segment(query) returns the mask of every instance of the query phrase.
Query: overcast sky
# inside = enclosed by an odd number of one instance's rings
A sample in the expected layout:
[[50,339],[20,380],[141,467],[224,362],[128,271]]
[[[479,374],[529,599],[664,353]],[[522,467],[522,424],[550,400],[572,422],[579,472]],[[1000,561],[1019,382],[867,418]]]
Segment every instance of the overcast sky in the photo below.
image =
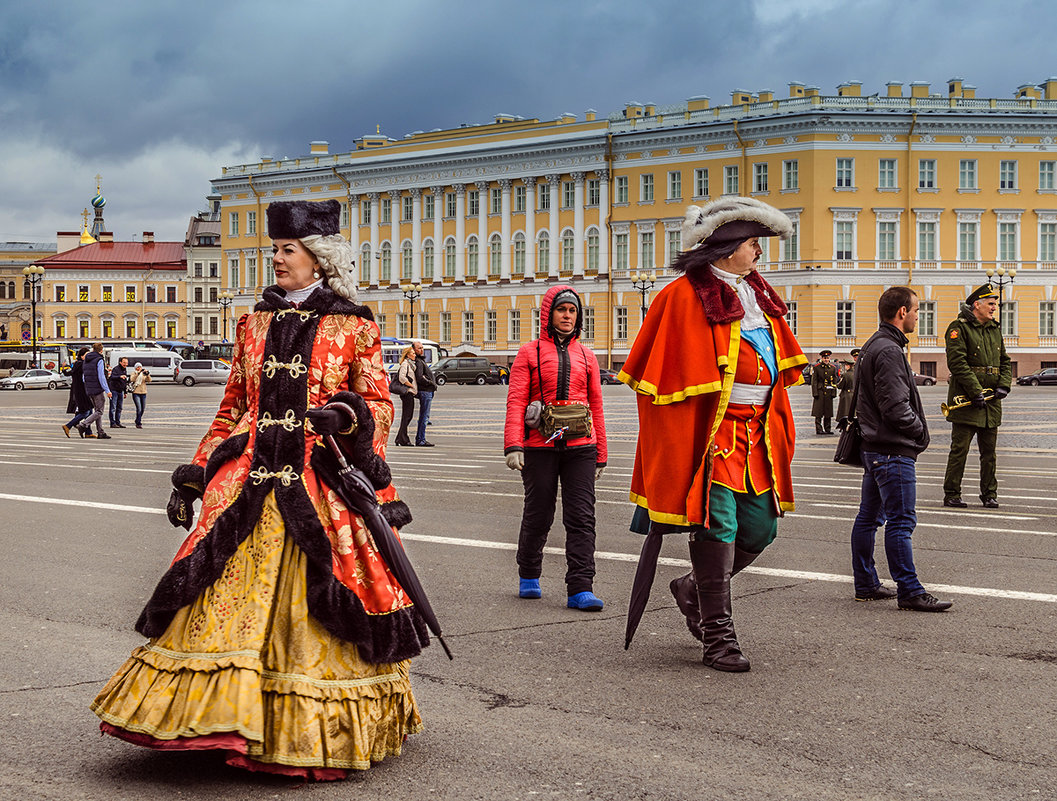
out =
[[828,95],[844,80],[862,80],[864,94],[881,91],[887,81],[928,81],[940,92],[950,77],[961,77],[978,88],[978,97],[1011,97],[1019,84],[1037,84],[1057,72],[1054,38],[1057,4],[1050,0],[750,0],[683,0],[536,0],[514,3],[503,0],[300,0],[181,0],[96,0],[90,1],[6,3],[0,30],[0,241],[54,241],[56,231],[79,229],[81,212],[95,192],[95,174],[102,174],[108,227],[123,241],[152,229],[159,239],[182,240],[189,216],[205,207],[205,196],[223,166],[307,153],[310,140],[328,140],[333,152],[351,150],[354,139],[376,128],[397,139],[410,132],[490,121],[497,112],[547,119],[595,108],[603,117],[632,100],[662,105],[704,94],[725,105],[733,89],[771,89],[784,98],[790,80],[818,86]]

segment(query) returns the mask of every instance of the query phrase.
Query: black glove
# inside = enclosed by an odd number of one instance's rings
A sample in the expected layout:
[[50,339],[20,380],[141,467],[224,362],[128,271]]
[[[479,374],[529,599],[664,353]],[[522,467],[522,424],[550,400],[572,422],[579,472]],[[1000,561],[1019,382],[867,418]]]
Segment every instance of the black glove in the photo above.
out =
[[982,392],[977,395],[971,399],[971,404],[973,408],[981,409],[985,408],[988,400]]
[[836,427],[839,431],[843,431],[848,426],[849,422],[848,417],[845,416],[840,418],[836,423]]
[[1004,398],[1009,394],[1010,390],[1009,388],[1001,387],[996,387],[994,390],[994,397],[1000,400]]
[[314,431],[318,434],[323,436],[336,434],[349,431],[353,424],[352,420],[345,411],[337,408],[311,408],[306,413],[306,418],[311,424]]
[[169,521],[174,527],[183,527],[190,532],[194,518],[194,511],[193,502],[200,496],[195,492],[187,488],[179,487],[173,489],[166,510]]

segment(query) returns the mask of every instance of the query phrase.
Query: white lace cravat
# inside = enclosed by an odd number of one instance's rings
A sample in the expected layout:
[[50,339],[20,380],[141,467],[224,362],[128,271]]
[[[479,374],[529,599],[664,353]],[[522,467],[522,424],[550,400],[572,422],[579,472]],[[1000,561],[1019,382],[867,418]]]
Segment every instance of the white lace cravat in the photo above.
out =
[[737,294],[745,313],[741,323],[741,330],[750,330],[768,326],[764,314],[757,301],[754,288],[745,280],[745,276],[739,276],[722,270],[712,265],[711,269],[714,275],[731,287]]
[[323,279],[321,278],[308,286],[300,289],[287,291],[285,297],[286,300],[296,305],[300,305],[304,301],[311,295],[314,290],[323,284]]

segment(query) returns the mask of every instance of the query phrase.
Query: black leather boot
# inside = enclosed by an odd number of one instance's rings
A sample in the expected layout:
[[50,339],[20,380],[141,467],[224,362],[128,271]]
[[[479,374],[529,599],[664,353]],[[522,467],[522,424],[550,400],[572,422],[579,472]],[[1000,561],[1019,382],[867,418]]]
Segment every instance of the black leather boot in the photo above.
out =
[[[693,571],[673,580],[670,583],[670,590],[676,602],[681,613],[685,616],[688,629],[694,638],[702,642],[701,620],[697,584]],[[731,575],[735,575],[743,569],[753,563],[759,555],[742,549],[735,546],[734,560]]]
[[698,590],[704,648],[702,661],[707,666],[726,672],[743,672],[750,670],[750,663],[742,653],[733,627],[730,583],[735,557],[735,544],[710,541],[692,541],[689,545],[691,558]]

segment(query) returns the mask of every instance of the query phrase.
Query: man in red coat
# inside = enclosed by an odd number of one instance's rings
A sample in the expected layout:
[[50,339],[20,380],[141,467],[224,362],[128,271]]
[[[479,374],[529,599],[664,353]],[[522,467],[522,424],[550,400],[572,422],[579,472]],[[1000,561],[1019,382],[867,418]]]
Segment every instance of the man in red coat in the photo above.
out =
[[658,293],[619,377],[637,392],[640,428],[630,497],[638,506],[634,530],[689,531],[692,573],[672,582],[671,588],[693,634],[704,643],[703,663],[718,670],[738,672],[750,669],[737,641],[732,623],[730,577],[752,562],[775,537],[778,517],[794,507],[791,474],[795,429],[786,387],[801,382],[806,359],[785,320],[787,308],[772,287],[755,271],[762,236],[786,236],[793,230],[785,213],[752,198],[725,198],[702,207],[689,206],[682,228],[684,250],[671,267],[684,273]]
[[[525,492],[524,508],[518,543],[519,597],[540,599],[543,550],[554,516],[558,487],[561,483],[566,544],[568,608],[600,612],[604,603],[593,593],[595,534],[595,481],[600,477],[607,460],[606,435],[598,363],[592,351],[578,341],[583,318],[581,300],[571,286],[557,285],[547,290],[540,304],[540,337],[520,347],[510,373],[503,449],[508,467],[521,471]],[[542,407],[540,424],[529,426],[525,412],[533,403]]]

